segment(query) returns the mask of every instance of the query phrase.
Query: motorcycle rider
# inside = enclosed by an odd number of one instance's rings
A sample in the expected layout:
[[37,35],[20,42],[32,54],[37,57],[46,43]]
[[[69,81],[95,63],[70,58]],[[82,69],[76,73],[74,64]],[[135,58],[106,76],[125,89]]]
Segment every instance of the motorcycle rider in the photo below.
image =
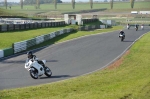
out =
[[144,24],[142,24],[141,27],[142,31],[144,28]]
[[135,27],[138,31],[138,26],[139,25],[135,24]]
[[122,36],[123,34],[124,40],[125,38],[125,34],[123,30],[121,30],[119,34],[119,38],[121,34]]
[[37,55],[33,55],[32,51],[28,51],[30,52],[27,52],[27,56],[28,54],[26,62],[28,62],[31,58],[32,61],[36,60],[38,61],[37,62],[43,66],[45,69],[45,63],[44,65],[43,61],[39,60],[37,60],[36,56]]
[[129,23],[128,25],[127,23],[127,29],[131,28],[130,27]]

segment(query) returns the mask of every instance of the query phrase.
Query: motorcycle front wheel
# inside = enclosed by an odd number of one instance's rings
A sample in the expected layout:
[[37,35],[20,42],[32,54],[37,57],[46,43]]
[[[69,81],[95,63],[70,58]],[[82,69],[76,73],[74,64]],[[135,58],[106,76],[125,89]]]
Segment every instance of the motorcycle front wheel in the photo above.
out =
[[51,68],[45,67],[45,74],[47,77],[51,77],[52,73],[53,72],[49,69]]
[[30,72],[30,76],[34,79],[38,79],[38,72],[35,68],[31,68]]
[[121,40],[122,42],[124,39],[124,37],[122,37]]

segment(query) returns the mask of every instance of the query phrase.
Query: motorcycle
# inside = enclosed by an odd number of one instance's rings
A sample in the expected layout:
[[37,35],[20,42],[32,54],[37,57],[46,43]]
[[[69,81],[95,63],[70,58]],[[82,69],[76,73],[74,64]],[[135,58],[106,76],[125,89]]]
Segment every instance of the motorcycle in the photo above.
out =
[[129,29],[129,25],[127,25],[127,29]]
[[136,31],[138,30],[138,27],[135,27]]
[[[45,68],[40,64],[39,64],[37,60],[29,60],[29,61],[25,63],[25,69],[27,69],[29,71],[30,75],[33,79],[37,79],[43,75],[44,73],[47,77],[51,77],[52,73],[52,72],[49,67],[45,66]],[[42,60],[45,65],[46,61],[47,60]]]
[[118,36],[122,39],[120,40],[123,41],[125,39],[124,35],[119,34],[121,35]]
[[141,29],[144,30],[144,26],[142,24]]

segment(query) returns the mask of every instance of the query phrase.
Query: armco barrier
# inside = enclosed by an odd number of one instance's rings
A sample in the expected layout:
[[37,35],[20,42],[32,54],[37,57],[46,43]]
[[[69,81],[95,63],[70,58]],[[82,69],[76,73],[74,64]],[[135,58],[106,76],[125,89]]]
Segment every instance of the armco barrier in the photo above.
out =
[[36,44],[39,44],[43,42],[44,40],[44,35],[36,37]]
[[36,39],[35,38],[25,41],[27,42],[26,45],[27,43],[27,48],[31,47],[32,46],[36,45]]
[[107,27],[104,25],[92,25],[90,26],[81,26],[77,29],[80,31],[86,31],[94,29],[102,29]]
[[2,26],[0,24],[0,32],[2,30]]
[[74,30],[70,28],[68,29],[64,29],[57,31],[44,35],[38,36],[29,40],[27,40],[19,42],[14,43],[13,46],[14,53],[16,53],[26,50],[30,47],[41,43],[48,40],[60,35],[61,35],[65,33],[69,33]]
[[59,33],[61,32],[57,31],[55,32],[56,36],[59,36],[61,34]]
[[51,32],[53,33],[50,33],[50,39],[55,38],[53,37],[57,37],[56,36],[55,32]]
[[101,30],[102,29],[106,28],[106,26],[104,25],[100,25]]
[[7,25],[2,25],[1,30],[2,31],[7,31]]
[[4,53],[3,50],[0,50],[0,58],[4,57]]
[[44,41],[46,41],[50,39],[51,39],[50,34],[46,34],[45,36],[44,34]]
[[3,49],[4,57],[5,57],[9,56],[13,54],[13,48],[6,48],[8,49]]
[[23,41],[19,42],[13,44],[14,53],[20,52],[26,50],[27,48],[27,41]]
[[17,24],[14,25],[15,29],[15,30],[19,30],[19,25]]
[[61,22],[46,22],[36,23],[22,24],[8,24],[0,25],[0,31],[4,32],[7,31],[19,30],[28,29],[40,28],[51,27],[56,27],[65,25],[65,22],[63,21],[59,21]]
[[11,24],[9,25],[8,26],[8,31],[10,31],[14,30],[14,26],[15,25]]

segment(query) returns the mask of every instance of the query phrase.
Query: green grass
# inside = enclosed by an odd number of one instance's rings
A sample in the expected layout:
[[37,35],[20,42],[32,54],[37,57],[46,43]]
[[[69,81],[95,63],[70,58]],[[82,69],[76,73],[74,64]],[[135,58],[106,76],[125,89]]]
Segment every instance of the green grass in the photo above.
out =
[[21,98],[28,99],[149,99],[150,97],[150,71],[149,73],[150,67],[149,65],[150,63],[149,59],[150,55],[150,43],[149,35],[150,37],[150,32],[147,34],[134,44],[129,51],[129,54],[124,55],[121,60],[120,63],[121,63],[119,67],[113,68],[106,68],[104,69],[91,74],[82,76],[59,82],[43,85],[45,84],[31,87],[21,88],[16,89],[4,90],[0,91],[0,99],[23,99]]
[[23,16],[27,17],[27,14],[15,11],[7,10],[5,8],[5,10],[1,8],[0,9],[0,16],[15,16],[15,17],[19,16]]
[[[75,8],[76,9],[72,9],[72,7],[71,3],[64,3],[60,4],[57,4],[57,8],[55,11],[54,6],[54,4],[42,4],[40,5],[40,9],[35,9],[34,5],[24,5],[24,9],[22,11],[20,6],[12,6],[11,12],[12,11],[17,11],[19,12],[28,14],[29,16],[37,13],[46,13],[50,15],[53,13],[54,16],[61,13],[66,12],[71,12],[83,10],[90,10],[90,4],[88,3],[76,3]],[[146,10],[150,9],[149,4],[150,6],[150,2],[135,2],[134,9],[131,9],[130,4],[130,2],[114,2],[114,6],[113,10],[110,10],[110,3],[94,3],[93,5],[93,9],[97,9],[106,8],[109,10],[107,11],[124,11],[139,10]],[[5,7],[1,7],[4,8],[5,10]]]
[[41,35],[46,34],[59,30],[66,28],[68,27],[58,27],[60,28],[56,27],[57,28],[45,28],[39,29],[29,30],[25,31],[27,30],[17,31],[11,32],[13,31],[0,33],[0,49],[11,47],[13,46],[11,45],[15,42],[17,42],[33,38],[34,37]]

